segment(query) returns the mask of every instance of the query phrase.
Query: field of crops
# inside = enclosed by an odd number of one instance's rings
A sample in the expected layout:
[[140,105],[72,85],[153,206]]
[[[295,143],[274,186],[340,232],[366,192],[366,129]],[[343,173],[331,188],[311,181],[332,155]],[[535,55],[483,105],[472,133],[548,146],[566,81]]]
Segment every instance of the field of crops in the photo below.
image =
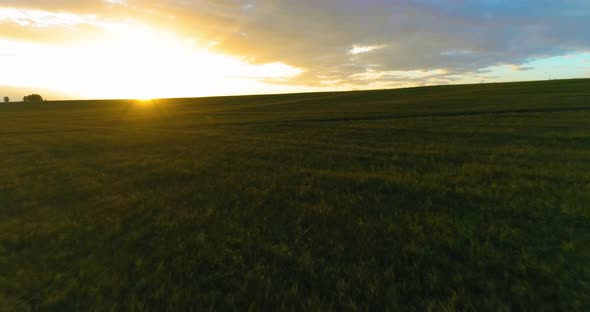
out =
[[140,101],[82,101],[0,104],[0,311],[145,311],[234,310],[401,311],[406,310],[581,311],[590,309],[590,79],[540,82],[429,87],[395,90]]

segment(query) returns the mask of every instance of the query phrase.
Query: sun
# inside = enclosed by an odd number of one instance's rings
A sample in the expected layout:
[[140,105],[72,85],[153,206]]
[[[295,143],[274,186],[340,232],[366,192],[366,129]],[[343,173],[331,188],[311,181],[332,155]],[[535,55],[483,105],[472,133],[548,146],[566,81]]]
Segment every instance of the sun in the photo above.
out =
[[151,108],[154,106],[155,102],[152,98],[146,98],[138,97],[140,98],[136,98],[133,100],[136,106],[144,108]]

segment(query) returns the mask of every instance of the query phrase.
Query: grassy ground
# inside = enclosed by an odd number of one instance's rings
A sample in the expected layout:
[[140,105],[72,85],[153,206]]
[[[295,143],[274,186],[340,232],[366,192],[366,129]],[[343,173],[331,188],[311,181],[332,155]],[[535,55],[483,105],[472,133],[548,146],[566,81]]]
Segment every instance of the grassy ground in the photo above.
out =
[[110,311],[265,310],[417,310],[581,311],[590,309],[590,79],[545,82],[435,87],[382,91],[167,100],[142,103],[123,101],[20,103],[0,105],[0,310]]

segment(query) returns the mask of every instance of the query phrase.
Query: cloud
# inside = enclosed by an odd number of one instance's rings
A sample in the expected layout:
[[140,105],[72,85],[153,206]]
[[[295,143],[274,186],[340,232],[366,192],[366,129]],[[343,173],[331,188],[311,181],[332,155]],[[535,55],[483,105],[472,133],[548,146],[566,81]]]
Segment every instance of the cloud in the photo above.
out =
[[[327,76],[332,80],[347,80],[357,74],[368,72],[370,67],[376,65],[381,71],[425,71],[443,69],[449,74],[471,73],[487,67],[502,64],[525,64],[529,59],[553,56],[590,49],[590,38],[581,29],[590,28],[590,8],[579,1],[544,1],[532,3],[525,1],[486,1],[474,3],[429,1],[322,1],[300,0],[296,1],[252,1],[254,7],[245,13],[236,2],[222,1],[223,5],[211,8],[210,25],[208,35],[218,38],[217,50],[229,53],[240,53],[259,63],[281,61],[307,70],[306,75],[298,78],[296,83],[320,84]],[[188,17],[207,5],[205,0],[195,5],[186,5]],[[214,27],[216,18],[233,27],[220,29]],[[350,58],[351,46],[354,52],[371,52],[356,54],[354,60]]]
[[104,36],[111,30],[119,26],[117,23],[100,17],[94,14],[79,14],[68,12],[57,12],[34,9],[0,8],[0,39],[12,38],[21,41],[32,41],[40,43],[50,43],[81,42],[89,40],[94,40],[99,37]]
[[[32,8],[53,13],[42,18],[21,17],[11,19],[10,30],[4,20],[0,36],[8,36],[20,27],[28,29],[19,31],[18,36],[40,39],[39,30],[30,25],[42,25],[74,28],[85,34],[100,33],[102,28],[89,17],[96,16],[98,20],[121,21],[130,18],[173,30],[182,36],[201,42],[215,43],[212,49],[221,53],[237,56],[253,64],[282,63],[305,70],[299,75],[278,81],[269,78],[273,83],[317,86],[341,84],[356,87],[368,86],[378,81],[384,83],[405,79],[412,82],[450,82],[458,75],[474,75],[492,66],[513,64],[516,71],[529,70],[525,64],[531,60],[590,50],[590,37],[584,29],[590,29],[590,8],[585,1],[566,0],[562,1],[487,0],[483,1],[389,0],[205,0],[193,1],[103,0],[85,1],[63,0],[5,0],[4,6],[16,8]],[[415,76],[414,73],[439,73],[435,75]],[[76,25],[66,25],[69,20]]]
[[122,5],[126,5],[127,3],[127,1],[125,0],[102,0],[105,2],[111,4]]
[[374,50],[383,48],[386,47],[382,45],[374,46],[363,46],[353,45],[353,46],[348,52],[348,53],[353,55],[365,53],[370,52]]
[[96,23],[96,17],[93,15],[79,15],[67,13],[57,13],[39,10],[23,10],[7,8],[0,8],[0,21],[7,21],[15,23],[21,26],[41,27],[48,27],[56,25],[73,26],[83,24],[91,24]]
[[530,66],[512,65],[512,70],[515,71],[522,72],[532,70],[535,68]]

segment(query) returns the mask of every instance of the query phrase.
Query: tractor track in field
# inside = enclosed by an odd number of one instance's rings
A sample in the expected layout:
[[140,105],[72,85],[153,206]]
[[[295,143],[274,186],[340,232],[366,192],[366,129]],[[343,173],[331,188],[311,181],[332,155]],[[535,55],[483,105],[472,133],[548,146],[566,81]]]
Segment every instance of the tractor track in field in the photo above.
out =
[[222,123],[206,125],[197,125],[197,127],[226,126],[244,126],[253,125],[276,124],[309,123],[321,123],[355,121],[370,121],[385,120],[408,119],[433,118],[444,117],[456,117],[477,116],[500,115],[522,114],[533,113],[568,112],[585,111],[590,111],[590,107],[568,107],[570,108],[522,109],[509,110],[487,111],[459,112],[438,113],[420,114],[396,115],[386,115],[350,117],[319,118],[307,119],[297,119],[268,121],[238,122]]
[[[507,115],[519,114],[542,113],[573,112],[577,112],[590,111],[590,107],[566,107],[562,108],[547,108],[486,111],[458,112],[435,113],[396,115],[389,114],[383,115],[363,116],[353,117],[355,116],[324,118],[299,119],[279,120],[253,121],[245,122],[226,122],[192,125],[186,127],[188,128],[209,128],[227,126],[243,126],[266,125],[294,124],[319,123],[352,122],[368,121],[391,120],[416,119],[425,118],[457,117],[480,116]],[[4,132],[0,132],[0,136],[44,134],[86,132],[92,131],[93,129],[85,129],[77,128],[75,129],[51,130],[10,131]],[[99,128],[94,128],[94,130],[99,129],[103,130],[108,129],[112,130],[115,128],[101,127]],[[172,130],[174,128],[162,127],[162,129]],[[119,124],[116,128],[122,127]]]
[[329,122],[352,121],[367,121],[376,120],[399,119],[435,118],[436,117],[454,117],[475,116],[498,115],[523,114],[530,113],[559,112],[590,111],[590,107],[577,107],[575,108],[558,108],[536,109],[525,109],[509,110],[487,111],[461,112],[438,113],[414,115],[395,115],[373,116],[349,117],[334,118],[314,119],[302,120],[298,122]]
[[65,133],[82,132],[86,132],[89,130],[85,129],[65,129],[63,130],[38,130],[22,131],[18,131],[0,132],[0,136],[17,135],[41,134]]

